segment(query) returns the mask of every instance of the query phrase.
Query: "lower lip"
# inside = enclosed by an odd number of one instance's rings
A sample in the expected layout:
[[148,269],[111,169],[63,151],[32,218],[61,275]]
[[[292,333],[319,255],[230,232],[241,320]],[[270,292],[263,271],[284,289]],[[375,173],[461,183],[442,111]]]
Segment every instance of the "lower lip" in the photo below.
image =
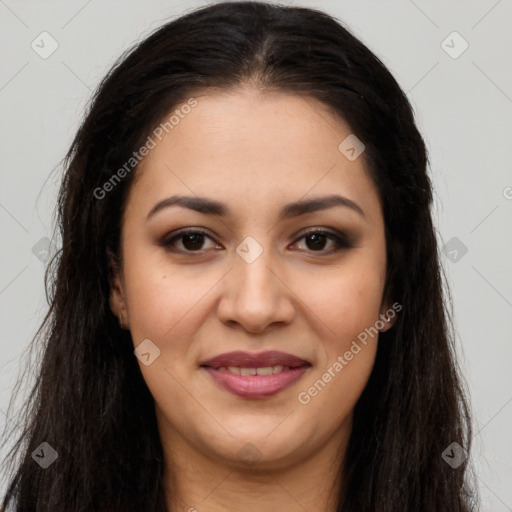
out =
[[227,370],[219,370],[208,367],[204,367],[216,382],[225,389],[236,395],[246,398],[260,398],[274,395],[282,391],[290,386],[298,380],[307,371],[309,367],[290,368],[290,369],[276,374],[266,375],[255,375],[245,376],[233,374]]

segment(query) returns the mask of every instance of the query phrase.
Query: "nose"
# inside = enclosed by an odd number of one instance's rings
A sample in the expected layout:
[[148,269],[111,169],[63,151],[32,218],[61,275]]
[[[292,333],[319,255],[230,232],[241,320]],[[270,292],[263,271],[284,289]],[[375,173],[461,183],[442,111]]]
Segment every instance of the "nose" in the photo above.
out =
[[261,333],[269,329],[292,322],[295,314],[293,286],[286,282],[285,273],[280,265],[272,258],[269,250],[264,250],[254,261],[250,262],[236,254],[234,258],[234,267],[225,278],[223,293],[217,312],[220,320],[225,324],[232,327],[237,325],[252,333]]

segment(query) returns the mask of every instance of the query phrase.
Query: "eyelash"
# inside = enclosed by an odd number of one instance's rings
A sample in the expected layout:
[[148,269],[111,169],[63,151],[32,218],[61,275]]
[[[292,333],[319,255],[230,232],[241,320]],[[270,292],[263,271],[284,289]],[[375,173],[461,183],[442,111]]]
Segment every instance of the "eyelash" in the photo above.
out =
[[[302,234],[297,240],[298,241],[314,234],[324,236],[333,241],[338,245],[338,247],[329,251],[320,250],[318,251],[310,250],[305,252],[318,253],[325,256],[336,253],[344,249],[348,249],[353,248],[353,245],[346,236],[340,233],[338,234],[328,231],[319,229],[314,229]],[[175,252],[187,254],[200,253],[205,250],[202,249],[194,251],[177,249],[172,247],[175,242],[186,235],[195,234],[207,237],[213,241],[212,237],[207,233],[198,229],[192,228],[187,228],[176,233],[170,238],[167,236],[159,241],[159,245],[171,252]]]

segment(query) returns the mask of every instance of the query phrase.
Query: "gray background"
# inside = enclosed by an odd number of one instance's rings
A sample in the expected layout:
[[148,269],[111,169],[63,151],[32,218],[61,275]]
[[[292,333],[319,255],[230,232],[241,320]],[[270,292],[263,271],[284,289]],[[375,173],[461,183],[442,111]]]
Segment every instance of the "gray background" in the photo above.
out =
[[[512,444],[510,438],[512,419],[512,338],[512,254],[511,231],[512,209],[512,58],[512,4],[511,0],[451,1],[400,0],[390,1],[295,1],[288,4],[321,8],[340,19],[386,63],[412,102],[419,127],[427,141],[436,193],[436,218],[441,244],[448,244],[443,259],[453,296],[459,358],[471,395],[475,417],[474,460],[483,501],[482,511],[512,511]],[[4,422],[11,392],[18,375],[24,374],[29,387],[34,377],[33,368],[26,368],[25,350],[47,310],[43,284],[44,255],[32,248],[44,248],[53,232],[53,207],[62,169],[58,166],[71,142],[91,93],[112,63],[128,46],[171,18],[206,3],[197,1],[30,1],[0,0],[0,37],[3,63],[0,72],[1,163],[0,220],[2,242],[0,286],[1,337],[0,342],[0,422]],[[49,51],[53,40],[40,34],[46,30],[58,44],[56,51],[45,59],[31,47],[33,40],[39,52]]]

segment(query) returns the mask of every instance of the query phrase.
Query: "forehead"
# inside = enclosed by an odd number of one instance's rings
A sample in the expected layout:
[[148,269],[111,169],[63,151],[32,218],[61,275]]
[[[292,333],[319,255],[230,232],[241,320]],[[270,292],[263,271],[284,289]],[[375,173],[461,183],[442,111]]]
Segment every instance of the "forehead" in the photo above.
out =
[[139,165],[131,195],[135,201],[155,202],[176,192],[212,196],[233,204],[238,201],[241,207],[269,210],[272,206],[304,197],[338,193],[365,204],[377,214],[379,208],[377,191],[367,172],[364,154],[351,162],[340,150],[339,145],[352,134],[349,124],[333,115],[323,103],[310,97],[280,92],[261,92],[249,87],[242,87],[231,91],[194,95],[195,107],[180,109],[180,104],[164,117],[162,123],[168,121],[174,112],[173,123],[151,135],[155,144]]

